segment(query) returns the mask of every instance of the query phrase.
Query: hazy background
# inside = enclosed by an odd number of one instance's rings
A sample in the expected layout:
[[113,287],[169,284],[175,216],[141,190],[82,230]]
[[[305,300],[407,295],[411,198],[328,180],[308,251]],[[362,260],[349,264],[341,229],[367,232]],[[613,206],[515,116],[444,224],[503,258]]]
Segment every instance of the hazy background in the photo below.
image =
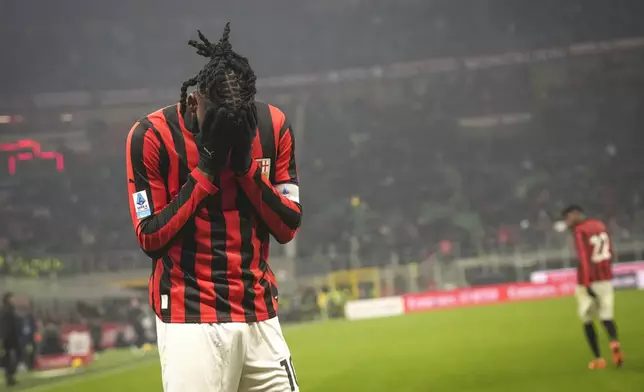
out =
[[[531,254],[527,266],[504,265],[493,270],[485,263],[456,277],[428,277],[394,289],[401,292],[428,287],[522,280],[530,270],[547,265],[570,266],[566,235],[553,230],[553,221],[564,204],[576,202],[607,222],[630,256],[642,251],[633,241],[643,230],[642,127],[644,96],[644,3],[640,1],[553,0],[399,1],[133,1],[85,2],[68,0],[41,2],[3,0],[0,6],[0,135],[4,150],[0,159],[0,247],[6,275],[58,275],[148,268],[149,262],[137,248],[128,212],[124,160],[126,134],[135,120],[157,108],[177,102],[181,83],[196,73],[205,61],[186,44],[200,28],[212,40],[218,40],[226,20],[232,21],[232,42],[237,51],[247,56],[259,77],[259,97],[282,108],[289,115],[297,134],[298,160],[305,217],[297,244],[275,250],[274,262],[287,286],[298,276],[319,276],[347,267],[398,265],[441,259],[448,267],[452,261],[484,255]],[[534,256],[532,250],[557,250],[557,258]]]
[[[343,317],[347,300],[394,296],[394,312],[402,313],[402,294],[430,310],[443,299],[477,303],[507,287],[445,293],[436,290],[529,281],[531,272],[575,266],[569,234],[556,224],[562,207],[575,202],[608,224],[620,262],[644,260],[644,0],[264,0],[260,1],[150,0],[0,0],[0,292],[16,291],[21,316],[34,322],[44,341],[35,345],[41,353],[62,353],[69,331],[78,329],[105,347],[131,344],[132,326],[145,325],[149,342],[154,342],[154,318],[145,304],[151,263],[139,249],[129,217],[124,142],[133,122],[154,110],[178,102],[181,83],[196,74],[206,62],[187,43],[200,28],[213,42],[219,39],[226,21],[232,21],[232,46],[249,59],[258,77],[258,97],[285,111],[295,130],[304,218],[298,239],[285,247],[274,245],[270,262],[280,281],[280,319],[283,324]],[[588,353],[576,324],[572,298],[359,322],[317,323],[286,330],[304,391],[454,390],[483,391],[603,390],[640,391],[642,385],[641,328],[640,293],[618,293],[619,322],[628,361],[625,369],[592,377],[583,376]],[[157,355],[143,359],[127,350],[109,350],[88,372],[119,368],[120,376],[74,380],[50,391],[160,390]],[[51,382],[21,375],[22,386]],[[527,294],[540,296],[545,292],[526,283]],[[632,287],[636,275],[623,276]]]

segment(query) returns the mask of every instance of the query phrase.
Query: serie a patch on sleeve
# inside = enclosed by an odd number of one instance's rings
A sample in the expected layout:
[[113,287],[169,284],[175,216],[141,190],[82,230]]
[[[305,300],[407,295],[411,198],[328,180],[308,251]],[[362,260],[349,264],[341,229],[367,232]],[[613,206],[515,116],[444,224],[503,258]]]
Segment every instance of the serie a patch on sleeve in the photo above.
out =
[[135,208],[137,219],[142,219],[152,214],[149,203],[149,200],[146,191],[138,191],[140,192],[133,193],[132,196]]
[[297,203],[301,202],[300,201],[299,196],[299,186],[295,184],[288,183],[286,184],[280,184],[275,187],[282,195],[288,199]]

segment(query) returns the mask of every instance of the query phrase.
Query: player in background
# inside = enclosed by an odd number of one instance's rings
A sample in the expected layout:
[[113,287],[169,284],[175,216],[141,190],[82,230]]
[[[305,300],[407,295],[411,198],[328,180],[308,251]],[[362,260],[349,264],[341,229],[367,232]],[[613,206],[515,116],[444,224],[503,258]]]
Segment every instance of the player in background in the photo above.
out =
[[[283,392],[299,390],[290,354],[277,317],[277,289],[275,277],[268,263],[270,235],[283,244],[293,239],[300,225],[302,211],[296,170],[293,131],[285,115],[276,107],[255,100],[255,75],[247,59],[234,52],[229,41],[230,29],[228,23],[218,44],[211,43],[199,32],[201,42],[189,41],[208,62],[200,73],[182,84],[180,103],[161,109],[139,120],[130,131],[127,142],[127,173],[131,216],[139,244],[151,260],[152,272],[149,283],[149,302],[157,316],[157,332],[164,392]],[[196,90],[188,95],[188,89],[194,86]]]
[[602,358],[598,344],[596,331],[594,325],[594,320],[598,315],[611,341],[610,346],[614,363],[619,367],[624,362],[614,320],[614,290],[612,284],[612,263],[614,257],[612,243],[604,223],[595,219],[587,218],[582,208],[576,205],[571,205],[562,211],[563,219],[574,235],[575,246],[578,258],[576,295],[579,315],[584,324],[584,331],[594,357],[589,365],[589,369],[600,369],[606,366],[606,361]]

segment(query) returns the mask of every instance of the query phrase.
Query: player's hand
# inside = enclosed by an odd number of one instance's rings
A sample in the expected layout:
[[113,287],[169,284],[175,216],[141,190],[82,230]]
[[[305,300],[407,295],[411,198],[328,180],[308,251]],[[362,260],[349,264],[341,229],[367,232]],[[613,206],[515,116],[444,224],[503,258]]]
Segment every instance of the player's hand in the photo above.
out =
[[253,105],[252,108],[242,109],[237,112],[234,119],[230,125],[231,150],[230,167],[237,175],[243,175],[247,173],[251,166],[252,154],[252,143],[256,135],[257,129],[257,122],[255,109]]
[[230,150],[230,140],[226,131],[229,113],[223,108],[211,108],[206,111],[205,117],[199,132],[195,137],[195,141],[199,150],[200,158],[198,168],[207,175],[213,178],[217,177],[221,170],[227,162]]
[[592,288],[593,287],[587,286],[586,288],[588,295],[592,297],[593,298],[597,298],[597,295]]

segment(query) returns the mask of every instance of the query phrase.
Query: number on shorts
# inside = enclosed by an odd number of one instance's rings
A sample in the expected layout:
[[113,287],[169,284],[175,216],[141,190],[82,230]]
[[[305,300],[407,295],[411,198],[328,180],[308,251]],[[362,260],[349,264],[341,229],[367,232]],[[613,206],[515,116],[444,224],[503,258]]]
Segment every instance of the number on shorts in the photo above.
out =
[[591,245],[593,249],[591,260],[594,263],[599,263],[611,259],[610,240],[608,235],[606,232],[602,232],[602,233],[591,236],[589,240]]
[[289,359],[285,359],[280,362],[280,365],[285,368],[288,378],[291,389],[291,391],[295,391],[296,389],[296,385],[300,386],[299,385],[295,372],[293,364],[292,357],[289,357]]

